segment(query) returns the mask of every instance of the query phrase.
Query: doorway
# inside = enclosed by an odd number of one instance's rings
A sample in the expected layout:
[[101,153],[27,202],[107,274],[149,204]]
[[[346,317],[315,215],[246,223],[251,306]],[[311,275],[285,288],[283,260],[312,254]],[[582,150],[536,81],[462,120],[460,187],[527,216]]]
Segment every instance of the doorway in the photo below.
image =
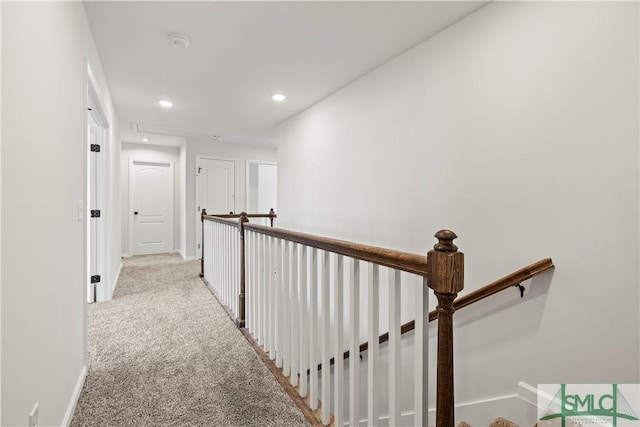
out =
[[173,193],[174,171],[173,163],[139,161],[131,159],[129,165],[129,231],[130,240],[129,245],[132,255],[141,255],[173,252]]
[[109,251],[109,244],[108,221],[110,212],[107,208],[106,200],[109,188],[109,154],[110,128],[105,111],[104,104],[98,90],[91,70],[87,65],[87,97],[86,136],[87,140],[86,151],[87,176],[86,197],[86,206],[79,206],[85,218],[86,232],[86,283],[87,287],[86,298],[87,302],[100,302],[109,300],[113,292],[113,287],[110,282],[107,258]]
[[204,208],[209,214],[222,214],[235,213],[235,160],[220,159],[198,156],[196,163],[196,216],[196,257],[201,258],[201,246],[200,237],[202,232],[201,212]]
[[277,164],[268,162],[254,161],[247,161],[247,212],[252,213],[267,214],[271,208],[277,212]]

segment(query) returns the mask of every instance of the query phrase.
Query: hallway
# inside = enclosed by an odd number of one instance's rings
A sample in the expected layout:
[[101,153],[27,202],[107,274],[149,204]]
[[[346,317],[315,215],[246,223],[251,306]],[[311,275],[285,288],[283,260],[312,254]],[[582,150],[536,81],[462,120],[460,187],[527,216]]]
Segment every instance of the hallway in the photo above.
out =
[[125,259],[113,301],[89,305],[88,326],[89,346],[88,375],[72,421],[71,426],[119,426],[126,425],[171,426],[308,425],[305,419],[198,277],[199,261],[184,262],[179,255],[149,255]]

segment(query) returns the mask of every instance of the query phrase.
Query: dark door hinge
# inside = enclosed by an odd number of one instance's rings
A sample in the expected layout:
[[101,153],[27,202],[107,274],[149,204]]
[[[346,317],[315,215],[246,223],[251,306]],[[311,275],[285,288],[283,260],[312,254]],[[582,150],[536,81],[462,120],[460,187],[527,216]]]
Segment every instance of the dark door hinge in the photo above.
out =
[[99,283],[101,280],[101,276],[99,275],[95,275],[91,276],[91,280],[90,278],[92,284],[97,283]]
[[99,210],[91,210],[91,218],[97,218],[101,217],[101,211]]
[[100,152],[100,148],[101,148],[99,144],[91,144],[90,147],[90,151],[93,152]]

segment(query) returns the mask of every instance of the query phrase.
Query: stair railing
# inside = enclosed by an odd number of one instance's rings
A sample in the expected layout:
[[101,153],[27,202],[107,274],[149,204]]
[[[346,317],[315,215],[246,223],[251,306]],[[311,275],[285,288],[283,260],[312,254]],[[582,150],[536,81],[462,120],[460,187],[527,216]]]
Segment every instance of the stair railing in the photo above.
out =
[[[201,211],[202,231],[202,239],[201,268],[200,275],[215,293],[219,300],[224,301],[223,306],[234,320],[239,327],[244,327],[246,314],[245,294],[246,290],[245,241],[244,224],[249,222],[249,218],[258,218],[268,220],[272,228],[274,220],[277,216],[272,208],[268,214],[228,214],[208,215],[205,208]],[[205,263],[205,253],[216,254],[208,259],[209,263]],[[211,238],[206,240],[205,235]]]
[[[269,367],[314,425],[344,425],[348,416],[350,425],[360,425],[359,390],[360,386],[359,369],[349,369],[349,396],[345,396],[345,372],[344,357],[334,357],[347,349],[353,354],[361,352],[360,328],[366,326],[367,350],[367,423],[374,426],[380,422],[379,406],[384,397],[389,405],[389,425],[400,425],[401,349],[401,293],[410,292],[415,303],[413,371],[409,374],[414,380],[414,425],[427,425],[428,287],[433,288],[439,301],[439,324],[437,396],[437,427],[453,426],[453,376],[452,305],[463,284],[464,257],[453,243],[456,234],[446,229],[435,234],[439,241],[426,256],[369,246],[254,224],[248,220],[256,215],[203,215],[203,250],[202,277]],[[380,299],[381,272],[388,277],[389,391],[382,397],[378,385],[380,377],[379,321]],[[360,307],[361,277],[366,279],[367,307]],[[332,370],[319,370],[320,366],[329,366],[332,359],[336,362]],[[344,294],[348,292],[349,307],[344,306]],[[348,415],[344,407],[345,400],[350,403]],[[368,313],[362,323],[360,311]],[[349,317],[345,323],[345,307]],[[331,392],[331,374],[334,386]]]

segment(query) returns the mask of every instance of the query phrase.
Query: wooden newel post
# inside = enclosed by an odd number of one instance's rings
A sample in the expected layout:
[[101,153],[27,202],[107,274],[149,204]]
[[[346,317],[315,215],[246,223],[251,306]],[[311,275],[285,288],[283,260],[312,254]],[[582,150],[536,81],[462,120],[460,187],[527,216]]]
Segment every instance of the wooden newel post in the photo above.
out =
[[458,294],[464,287],[464,254],[459,251],[453,240],[458,236],[451,230],[441,230],[434,235],[439,241],[427,255],[427,278],[428,286],[433,289],[438,301],[437,311],[438,315],[437,387],[436,404],[436,427],[453,427],[455,418],[454,411],[454,389],[453,316],[454,311],[453,303]]
[[202,209],[201,212],[201,257],[200,261],[201,266],[201,270],[199,274],[199,277],[204,277],[204,216],[207,215],[206,210],[207,209]]
[[274,222],[274,218],[277,216],[273,208],[271,208],[269,212],[270,226],[273,227]]
[[246,212],[242,212],[239,219],[240,245],[240,283],[239,306],[239,315],[236,321],[238,327],[245,327],[245,318],[246,314],[245,297],[246,276],[245,253],[245,235],[244,224],[250,221],[249,220]]

